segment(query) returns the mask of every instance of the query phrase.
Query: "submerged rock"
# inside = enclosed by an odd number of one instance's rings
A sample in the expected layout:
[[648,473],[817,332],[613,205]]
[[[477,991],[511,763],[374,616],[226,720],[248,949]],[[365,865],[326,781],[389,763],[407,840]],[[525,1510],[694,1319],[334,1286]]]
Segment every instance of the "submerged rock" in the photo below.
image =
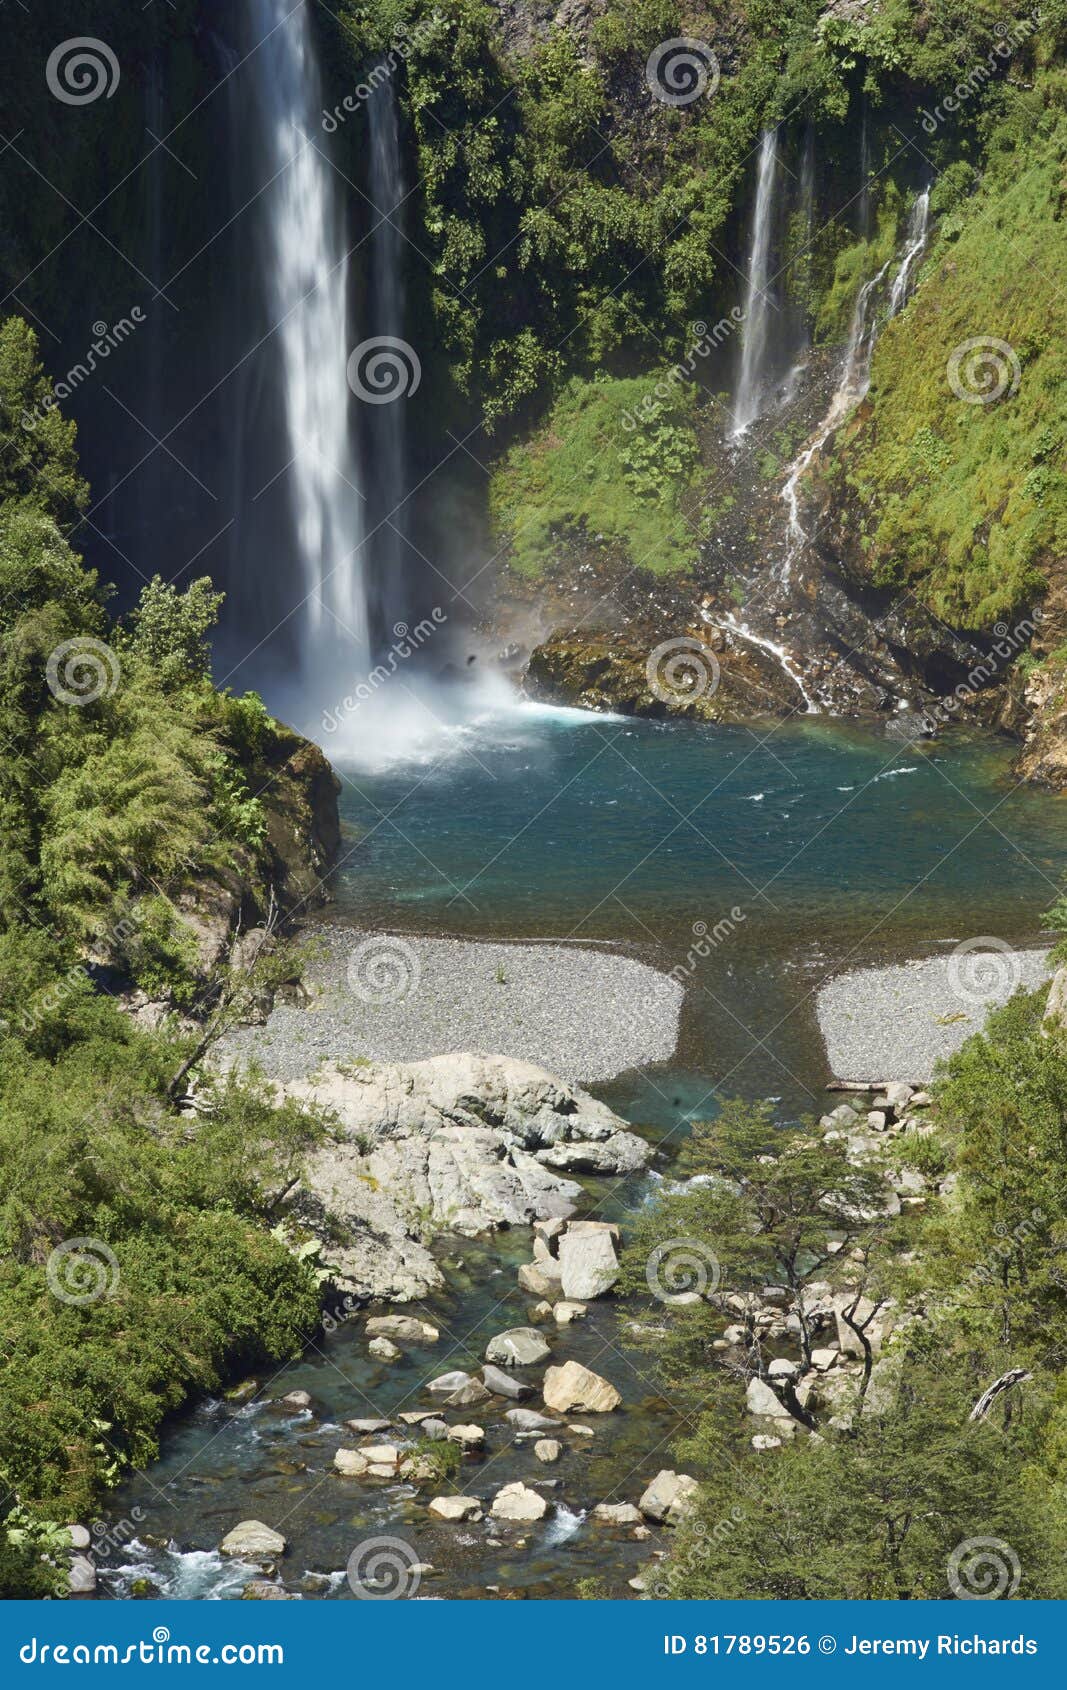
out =
[[485,1353],[486,1361],[507,1367],[534,1365],[547,1358],[550,1353],[550,1346],[535,1329],[528,1327],[510,1329],[491,1339]]

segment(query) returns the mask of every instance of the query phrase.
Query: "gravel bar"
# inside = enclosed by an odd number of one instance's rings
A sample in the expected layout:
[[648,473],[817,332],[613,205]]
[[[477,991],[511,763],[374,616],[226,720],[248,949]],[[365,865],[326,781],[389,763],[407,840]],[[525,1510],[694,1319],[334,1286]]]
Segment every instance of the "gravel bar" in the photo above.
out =
[[897,1081],[913,1084],[931,1081],[937,1063],[952,1055],[983,1025],[988,1009],[1005,1003],[1019,987],[1033,991],[1050,977],[1046,950],[1012,950],[989,940],[958,948],[950,955],[896,966],[863,969],[840,974],[818,992],[817,1013],[832,1072],[837,1079],[874,1084]]
[[570,1084],[604,1081],[628,1069],[669,1059],[676,1047],[683,988],[669,976],[627,957],[575,945],[490,943],[361,932],[350,928],[322,925],[304,933],[314,952],[304,978],[313,1000],[307,1009],[279,1003],[264,1026],[242,1027],[226,1038],[221,1054],[228,1061],[255,1060],[267,1075],[282,1082],[305,1076],[327,1061],[412,1061],[447,1053],[472,1051],[534,1061]]

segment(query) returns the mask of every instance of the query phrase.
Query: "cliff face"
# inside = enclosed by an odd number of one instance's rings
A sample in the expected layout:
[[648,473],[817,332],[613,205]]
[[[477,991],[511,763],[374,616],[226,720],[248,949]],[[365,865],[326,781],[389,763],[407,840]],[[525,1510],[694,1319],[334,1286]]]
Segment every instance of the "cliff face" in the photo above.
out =
[[341,838],[337,799],[341,784],[320,747],[279,723],[275,724],[271,739],[251,771],[251,790],[260,793],[266,819],[266,846],[270,862],[270,881],[283,914],[301,914],[329,900],[325,879],[335,859]]

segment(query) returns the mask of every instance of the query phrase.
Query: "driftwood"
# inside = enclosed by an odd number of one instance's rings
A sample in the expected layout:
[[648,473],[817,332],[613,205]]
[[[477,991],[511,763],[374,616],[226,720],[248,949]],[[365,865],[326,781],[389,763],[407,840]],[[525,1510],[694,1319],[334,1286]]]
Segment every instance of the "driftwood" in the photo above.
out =
[[984,1420],[995,1402],[1002,1394],[1018,1384],[1032,1379],[1032,1373],[1024,1368],[1018,1367],[1009,1370],[988,1387],[975,1404],[969,1416],[971,1422]]

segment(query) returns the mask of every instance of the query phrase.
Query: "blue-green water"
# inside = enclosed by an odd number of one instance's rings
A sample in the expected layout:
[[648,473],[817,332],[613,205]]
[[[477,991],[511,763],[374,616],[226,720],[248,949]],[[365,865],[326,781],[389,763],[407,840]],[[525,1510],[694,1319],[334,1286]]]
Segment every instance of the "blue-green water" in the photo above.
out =
[[[346,837],[331,918],[418,932],[611,942],[667,970],[685,961],[697,923],[719,939],[691,970],[679,1049],[673,1061],[598,1089],[626,1115],[676,1142],[692,1114],[714,1107],[715,1091],[778,1096],[783,1112],[822,1107],[826,1072],[811,1005],[814,987],[835,966],[920,954],[980,934],[1033,943],[1064,867],[1063,800],[1011,785],[1009,746],[988,739],[913,746],[877,733],[817,721],[765,731],[648,724],[529,709],[448,735],[424,758],[372,773],[342,768]],[[488,1429],[486,1458],[464,1464],[463,1488],[485,1497],[513,1478],[557,1482],[550,1519],[531,1528],[435,1527],[410,1487],[340,1479],[330,1468],[345,1418],[429,1406],[424,1381],[451,1367],[476,1368],[490,1334],[526,1321],[530,1300],[516,1288],[515,1265],[529,1255],[529,1239],[503,1234],[484,1244],[441,1241],[450,1284],[421,1310],[442,1327],[442,1343],[384,1366],[368,1355],[360,1318],[312,1344],[304,1358],[264,1383],[260,1401],[240,1410],[209,1402],[175,1424],[152,1471],[131,1479],[116,1496],[113,1519],[130,1521],[137,1545],[105,1554],[116,1595],[141,1573],[170,1595],[234,1595],[252,1574],[222,1564],[214,1549],[236,1521],[254,1516],[276,1526],[291,1542],[282,1568],[287,1586],[308,1596],[349,1597],[343,1570],[351,1550],[367,1535],[401,1533],[434,1568],[423,1595],[473,1596],[494,1585],[535,1596],[573,1595],[578,1579],[596,1575],[618,1596],[654,1546],[595,1524],[588,1512],[598,1500],[634,1500],[687,1429],[627,1340],[626,1311],[607,1300],[591,1306],[589,1319],[552,1336],[553,1360],[576,1358],[612,1379],[623,1395],[623,1411],[598,1418],[592,1439],[568,1436],[560,1465],[540,1470],[529,1445],[515,1445],[498,1405],[467,1413]],[[303,1387],[314,1397],[313,1416],[287,1417],[266,1400]],[[636,1178],[614,1192],[603,1212],[621,1215],[645,1198],[645,1182]]]
[[342,813],[350,827],[335,890],[342,918],[420,932],[611,941],[667,971],[686,962],[696,926],[717,940],[691,970],[678,1060],[659,1074],[622,1082],[611,1094],[655,1124],[672,1125],[678,1096],[691,1105],[710,1088],[782,1095],[792,1107],[812,1108],[826,1075],[813,1015],[813,989],[830,968],[922,954],[979,934],[1035,943],[1064,864],[1064,800],[1012,783],[1008,742],[958,737],[941,745],[906,743],[880,729],[847,728],[824,720],[757,729],[639,722],[531,707],[454,735],[419,764],[400,764],[375,775],[342,766]]

